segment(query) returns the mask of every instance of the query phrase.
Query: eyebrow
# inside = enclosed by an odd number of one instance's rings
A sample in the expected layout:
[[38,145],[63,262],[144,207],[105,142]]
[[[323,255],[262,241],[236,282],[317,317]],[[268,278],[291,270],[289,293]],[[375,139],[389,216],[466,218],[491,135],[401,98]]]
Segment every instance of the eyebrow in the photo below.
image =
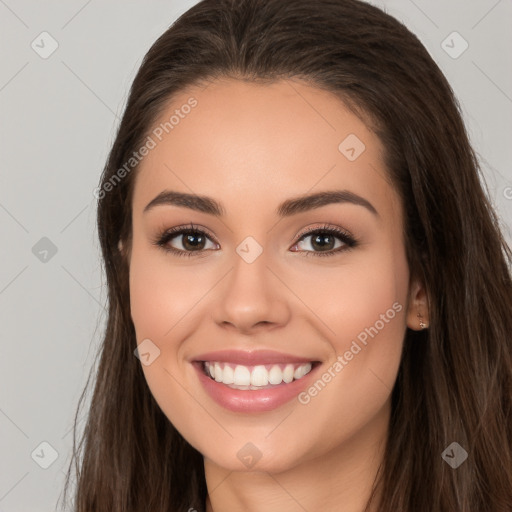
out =
[[[281,203],[276,210],[276,214],[280,217],[287,217],[324,206],[329,204],[340,203],[346,203],[353,204],[364,207],[379,218],[379,214],[373,205],[366,199],[348,190],[332,190],[330,191],[324,191],[308,195],[300,196],[288,199]],[[158,206],[165,205],[171,205],[183,207],[219,217],[225,216],[225,210],[222,205],[214,199],[209,197],[168,190],[164,190],[146,205],[143,211],[145,213]]]

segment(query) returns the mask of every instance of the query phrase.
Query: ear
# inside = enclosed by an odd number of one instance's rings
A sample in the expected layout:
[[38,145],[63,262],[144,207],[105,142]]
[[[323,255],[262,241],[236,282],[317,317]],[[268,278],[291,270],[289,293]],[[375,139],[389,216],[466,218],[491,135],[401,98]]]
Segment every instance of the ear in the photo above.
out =
[[123,250],[123,244],[121,240],[119,240],[118,244],[118,248],[121,253]]
[[430,314],[427,294],[423,283],[420,280],[416,279],[411,282],[409,295],[407,317],[407,326],[413,330],[421,330],[427,328],[429,325],[429,320]]

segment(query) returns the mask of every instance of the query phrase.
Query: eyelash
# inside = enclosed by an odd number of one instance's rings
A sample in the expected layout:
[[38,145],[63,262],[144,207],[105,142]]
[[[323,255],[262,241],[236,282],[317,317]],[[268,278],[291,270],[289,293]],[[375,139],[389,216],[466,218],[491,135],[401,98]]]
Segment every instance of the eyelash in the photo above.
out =
[[[298,244],[304,237],[319,234],[324,234],[333,235],[340,239],[346,246],[328,251],[297,251],[305,253],[307,257],[312,256],[333,256],[339,253],[351,250],[359,244],[358,240],[342,229],[332,226],[324,225],[301,233],[294,245]],[[167,230],[151,242],[158,246],[166,252],[182,257],[191,257],[203,253],[209,249],[203,249],[196,251],[185,251],[165,245],[178,235],[198,234],[203,235],[217,243],[212,235],[192,224],[188,226],[180,226]]]

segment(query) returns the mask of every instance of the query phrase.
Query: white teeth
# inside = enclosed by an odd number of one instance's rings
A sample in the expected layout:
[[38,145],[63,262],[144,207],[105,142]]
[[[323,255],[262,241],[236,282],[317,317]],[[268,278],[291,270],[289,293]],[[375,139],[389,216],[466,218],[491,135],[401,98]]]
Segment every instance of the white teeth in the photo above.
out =
[[234,384],[237,385],[244,385],[242,386],[250,385],[251,381],[251,373],[248,368],[240,365],[236,365],[234,372]]
[[271,368],[271,369],[268,374],[268,380],[270,384],[276,385],[281,383],[283,379],[283,373],[279,366],[275,365]]
[[215,380],[218,382],[222,382],[223,378],[223,371],[219,363],[215,363],[214,368],[215,376]]
[[294,375],[294,368],[292,364],[288,364],[285,368],[283,374],[283,380],[285,383],[289,383],[293,381]]
[[223,374],[222,381],[225,384],[233,384],[234,382],[234,371],[230,366],[226,365],[225,365],[223,370]]
[[303,377],[311,371],[312,367],[312,363],[307,363],[299,365],[288,364],[282,369],[282,365],[257,365],[250,368],[242,365],[231,365],[227,363],[219,362],[204,362],[205,372],[211,376],[217,382],[225,384],[237,389],[256,389],[284,383],[289,383]]
[[[254,386],[264,386],[268,385],[268,373],[265,366],[258,365],[254,368],[251,374],[250,383]],[[228,364],[225,368],[229,368]]]

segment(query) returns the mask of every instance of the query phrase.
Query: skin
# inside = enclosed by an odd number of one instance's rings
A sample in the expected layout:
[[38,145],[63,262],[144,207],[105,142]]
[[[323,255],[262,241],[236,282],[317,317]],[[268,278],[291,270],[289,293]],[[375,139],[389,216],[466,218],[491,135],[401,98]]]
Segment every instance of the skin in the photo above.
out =
[[[384,149],[378,137],[334,95],[298,81],[283,81],[264,85],[226,79],[213,81],[208,87],[187,89],[174,98],[155,125],[165,121],[193,95],[199,104],[144,158],[138,170],[133,199],[133,237],[130,258],[131,313],[139,343],[148,337],[160,350],[160,356],[143,369],[149,388],[162,410],[188,442],[203,454],[208,492],[207,511],[275,512],[313,510],[336,511],[362,512],[383,454],[390,413],[390,394],[396,378],[406,328],[420,329],[418,313],[429,323],[424,286],[410,276],[402,234],[403,212],[399,197],[387,179],[382,157]],[[275,410],[261,413],[235,413],[222,408],[205,393],[190,362],[199,353],[220,349],[271,349],[323,362],[319,376],[347,351],[360,333],[377,322],[395,302],[403,307],[325,387],[305,405],[293,400]],[[331,204],[282,219],[274,213],[279,203],[294,196],[344,188],[367,199],[378,212],[378,217],[362,206],[346,203]],[[202,253],[189,258],[172,255],[151,242],[166,230],[192,223],[214,234],[215,240],[207,240]],[[223,204],[226,214],[221,218],[175,205],[158,206],[143,214],[144,207],[164,189],[210,196]],[[303,229],[327,224],[340,227],[359,239],[359,246],[323,258],[312,244],[313,236],[298,238]],[[337,148],[349,134],[355,134],[367,147],[355,161],[349,161]],[[250,235],[264,250],[250,265],[236,253],[236,247]],[[262,458],[249,470],[236,455],[248,441],[257,447]],[[178,234],[168,245],[184,250],[184,237]],[[336,248],[344,243],[336,238]]]

